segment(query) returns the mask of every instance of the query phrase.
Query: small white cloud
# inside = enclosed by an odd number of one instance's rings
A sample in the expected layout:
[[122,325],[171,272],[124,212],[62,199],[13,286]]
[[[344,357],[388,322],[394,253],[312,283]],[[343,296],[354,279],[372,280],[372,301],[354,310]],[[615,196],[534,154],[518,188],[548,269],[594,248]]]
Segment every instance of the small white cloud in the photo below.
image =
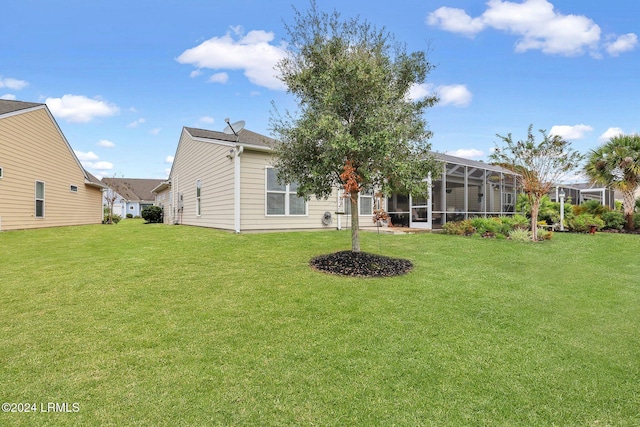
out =
[[103,140],[105,139],[98,141],[97,145],[104,148],[111,148],[115,147],[115,143],[111,142],[113,141],[105,140]]
[[5,94],[1,96],[0,95],[0,99],[7,100],[15,100],[17,99],[15,95],[11,94]]
[[622,53],[635,49],[638,44],[638,38],[636,34],[632,33],[628,33],[628,34],[620,36],[613,42],[605,43],[606,51],[612,56],[618,56]]
[[410,100],[415,101],[419,100],[423,98],[432,94],[433,88],[433,84],[428,84],[414,84],[410,87],[407,95]]
[[103,171],[112,170],[114,165],[110,162],[104,161],[100,161],[91,164],[90,168]]
[[213,124],[215,121],[215,119],[209,116],[203,116],[198,119],[198,123],[200,123]]
[[174,160],[174,156],[173,156],[170,155],[165,158],[165,163],[172,164]]
[[568,125],[559,125],[553,126],[549,132],[550,136],[556,135],[564,139],[569,140],[574,140],[581,139],[585,137],[585,133],[593,130],[592,126],[581,124],[572,126]]
[[1,76],[0,77],[0,88],[6,88],[14,90],[20,90],[26,87],[29,83],[23,80],[21,80],[13,78],[5,78]]
[[228,82],[229,77],[228,73],[224,72],[220,72],[222,73],[218,73],[211,75],[207,81],[211,83],[219,83],[224,84]]
[[161,129],[162,128],[154,128],[149,131],[150,134],[154,135],[158,135],[160,133]]
[[430,25],[439,27],[446,31],[463,34],[469,36],[474,36],[485,28],[482,18],[473,18],[467,14],[464,10],[456,8],[445,7],[441,7],[428,15],[426,22]]
[[140,118],[132,122],[127,125],[127,128],[136,128],[141,124],[145,123],[145,119],[144,118]]
[[623,135],[625,133],[624,132],[621,128],[617,127],[611,127],[601,135],[600,134],[599,141],[602,142],[606,142],[610,140],[612,138],[619,135]]
[[96,154],[91,151],[85,153],[80,151],[74,150],[75,153],[78,158],[81,162],[87,161],[90,162],[98,160],[99,158]]
[[47,98],[45,102],[53,115],[71,122],[88,122],[98,117],[109,117],[119,113],[119,107],[99,99],[91,99],[84,96],[66,94],[59,98]]
[[199,69],[192,71],[189,76],[192,78],[194,78],[199,76],[203,74],[201,70]]
[[283,42],[279,44],[272,44],[275,37],[274,33],[261,30],[253,30],[243,36],[242,26],[233,28],[222,37],[213,37],[192,48],[186,50],[175,59],[180,63],[193,65],[199,70],[205,68],[215,70],[243,70],[246,77],[254,84],[276,90],[284,90],[287,88],[282,81],[276,77],[275,64],[286,56],[286,44]]
[[452,105],[458,107],[465,107],[469,105],[473,97],[472,93],[468,89],[465,85],[456,85],[442,85],[437,88],[437,92],[440,98],[440,105]]
[[260,94],[260,92],[258,91],[251,91],[250,94],[251,97],[259,96]]
[[165,171],[165,176],[169,177],[167,176],[169,176],[171,172],[171,168],[165,168],[164,173]]
[[483,152],[476,149],[457,149],[459,150],[451,151],[447,151],[446,154],[447,154],[458,157],[470,159],[476,159],[481,158],[485,155],[484,154]]

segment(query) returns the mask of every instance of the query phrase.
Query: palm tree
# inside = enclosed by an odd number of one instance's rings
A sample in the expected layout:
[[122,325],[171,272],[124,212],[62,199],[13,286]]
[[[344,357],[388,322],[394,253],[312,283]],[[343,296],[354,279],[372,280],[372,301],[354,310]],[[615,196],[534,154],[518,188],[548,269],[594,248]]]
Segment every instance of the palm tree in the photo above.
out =
[[623,207],[627,223],[626,230],[634,230],[633,216],[635,207],[635,193],[640,184],[640,133],[629,135],[620,135],[612,137],[609,141],[589,153],[585,170],[586,174],[597,183],[606,185],[623,193]]

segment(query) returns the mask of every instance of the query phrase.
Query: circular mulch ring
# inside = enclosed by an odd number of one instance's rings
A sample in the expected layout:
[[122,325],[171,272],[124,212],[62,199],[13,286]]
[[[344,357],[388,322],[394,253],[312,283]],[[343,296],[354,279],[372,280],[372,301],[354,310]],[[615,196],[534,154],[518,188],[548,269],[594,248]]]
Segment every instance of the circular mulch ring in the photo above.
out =
[[310,262],[311,267],[317,270],[328,273],[346,276],[363,277],[388,277],[400,275],[408,273],[414,266],[410,260],[392,258],[363,252],[342,251],[334,253],[320,256],[313,258]]

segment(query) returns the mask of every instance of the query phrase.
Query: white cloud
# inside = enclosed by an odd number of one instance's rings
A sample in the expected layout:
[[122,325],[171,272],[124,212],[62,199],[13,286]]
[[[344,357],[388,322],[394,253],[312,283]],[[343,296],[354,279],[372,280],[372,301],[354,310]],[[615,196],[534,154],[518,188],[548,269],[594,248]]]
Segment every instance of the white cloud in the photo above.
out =
[[637,35],[633,33],[630,33],[625,35],[619,36],[615,41],[611,42],[605,43],[606,51],[612,56],[617,56],[621,53],[635,49],[638,44],[638,39]]
[[218,73],[211,75],[207,81],[213,83],[220,83],[224,84],[228,82],[229,77],[228,73],[224,72],[220,72],[222,73]]
[[0,96],[0,99],[7,100],[15,100],[17,99],[15,95],[11,94],[5,94]]
[[165,163],[172,164],[174,160],[174,156],[170,156],[170,155],[165,158]]
[[[427,23],[447,31],[458,33],[471,37],[488,28],[499,30],[519,37],[515,45],[515,52],[525,52],[529,50],[539,50],[544,53],[571,56],[580,55],[588,51],[594,57],[600,57],[601,29],[595,22],[586,16],[560,13],[554,9],[554,5],[546,0],[525,0],[519,3],[499,0],[489,0],[485,12],[475,19],[461,9],[446,7],[439,8],[427,16]],[[619,37],[613,42],[604,45],[609,54],[614,56],[620,53],[635,48],[638,40],[634,33]]]
[[145,123],[145,119],[144,118],[140,118],[132,122],[127,125],[127,128],[136,128],[141,124]]
[[91,151],[85,153],[80,151],[74,150],[75,153],[78,158],[81,162],[86,162],[84,161],[90,162],[94,161],[99,159],[100,158],[96,154]]
[[150,134],[154,135],[158,135],[160,133],[161,129],[162,128],[154,128],[149,131]]
[[104,148],[111,148],[115,147],[115,143],[111,142],[113,141],[105,140],[102,140],[98,141],[97,145]]
[[569,140],[575,140],[584,138],[586,132],[589,132],[593,130],[592,126],[581,124],[572,126],[568,125],[559,125],[553,126],[549,132],[549,136],[557,135],[564,139]]
[[5,78],[1,76],[0,77],[0,88],[6,88],[14,90],[20,90],[26,87],[29,83],[23,80],[21,80],[13,78]]
[[201,70],[200,69],[196,69],[198,70],[195,70],[190,73],[190,77],[193,78],[197,77],[203,74]]
[[47,98],[45,102],[53,115],[71,122],[88,122],[98,117],[109,117],[119,113],[119,107],[99,99],[91,99],[84,96],[66,94],[59,98]]
[[440,99],[438,105],[446,106],[447,105],[452,105],[458,107],[467,107],[471,102],[472,98],[472,94],[465,85],[458,84],[450,85],[440,85],[436,87],[432,84],[414,84],[409,89],[408,98],[415,101],[434,94],[437,94]]
[[216,120],[212,117],[208,116],[203,116],[198,119],[198,123],[202,123],[213,124],[215,121]]
[[483,152],[476,149],[457,149],[459,150],[451,151],[447,151],[446,154],[447,154],[458,157],[470,159],[476,159],[480,158],[484,156]]
[[114,165],[110,162],[104,161],[100,161],[91,164],[90,168],[103,171],[112,170]]
[[619,135],[623,135],[625,133],[624,132],[621,128],[617,127],[612,127],[608,129],[604,133],[600,135],[599,140],[601,142],[606,142],[610,140],[612,138]]
[[240,27],[234,27],[232,31],[238,39],[234,39],[230,31],[224,36],[211,38],[192,48],[186,50],[175,59],[180,63],[192,65],[198,69],[206,68],[214,70],[243,70],[246,77],[254,84],[276,90],[285,90],[286,88],[283,82],[275,77],[276,72],[274,68],[275,64],[286,55],[286,44],[282,43],[278,45],[271,44],[274,38],[274,33],[261,30],[254,30],[242,36]]
[[452,105],[458,107],[465,107],[470,104],[473,96],[466,86],[467,85],[442,85],[437,88],[437,92],[440,99],[440,105]]
[[409,88],[408,97],[411,100],[416,101],[421,99],[432,94],[433,90],[433,84],[414,84]]

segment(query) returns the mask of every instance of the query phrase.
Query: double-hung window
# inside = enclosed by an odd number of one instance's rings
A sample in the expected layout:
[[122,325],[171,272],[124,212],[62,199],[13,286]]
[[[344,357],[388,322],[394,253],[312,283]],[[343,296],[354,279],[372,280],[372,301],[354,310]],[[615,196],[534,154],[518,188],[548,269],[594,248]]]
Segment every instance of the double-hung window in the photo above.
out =
[[45,183],[41,181],[36,181],[35,186],[35,218],[44,218],[45,210]]
[[[373,214],[373,190],[364,190],[359,193],[359,214],[364,216]],[[344,202],[345,206],[345,213],[350,216],[351,213],[351,206],[350,199],[347,197]]]
[[296,193],[298,187],[297,183],[285,184],[280,184],[277,179],[277,169],[271,168],[266,168],[266,215],[282,215],[301,216],[306,215],[306,203],[304,198],[298,196]]
[[197,180],[196,183],[196,214],[197,216],[201,216],[201,190],[202,184],[201,180]]

